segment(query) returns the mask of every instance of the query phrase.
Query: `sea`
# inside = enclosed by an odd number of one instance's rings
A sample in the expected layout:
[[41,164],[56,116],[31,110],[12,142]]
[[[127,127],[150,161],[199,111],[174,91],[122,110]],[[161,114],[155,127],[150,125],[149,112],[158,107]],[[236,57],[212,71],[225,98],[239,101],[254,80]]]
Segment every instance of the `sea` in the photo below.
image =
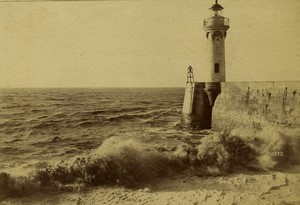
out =
[[156,139],[156,141],[174,137],[174,135],[182,134],[180,127],[181,110],[184,96],[184,88],[47,88],[43,89],[38,88],[8,89],[0,89],[0,172],[9,170],[10,173],[21,174],[31,169],[49,162],[65,160],[92,150],[100,146],[105,139],[112,137],[123,139],[125,138]]
[[181,127],[181,113],[184,95],[184,88],[24,88],[20,89],[2,88],[0,92],[0,201],[9,198],[29,196],[39,193],[59,193],[67,191],[77,191],[89,189],[96,186],[120,186],[130,188],[137,188],[144,187],[160,179],[193,176],[201,177],[226,175],[242,170],[253,170],[257,173],[268,170],[274,170],[284,167],[299,165],[300,143],[300,129],[283,128],[274,126],[247,130],[243,128],[229,131],[219,130],[193,130]]

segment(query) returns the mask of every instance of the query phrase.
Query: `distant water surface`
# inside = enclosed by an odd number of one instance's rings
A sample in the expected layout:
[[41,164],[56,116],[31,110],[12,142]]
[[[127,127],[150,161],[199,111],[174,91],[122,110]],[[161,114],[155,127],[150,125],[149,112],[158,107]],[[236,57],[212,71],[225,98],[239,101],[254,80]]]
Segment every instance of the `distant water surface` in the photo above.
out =
[[98,147],[106,138],[113,137],[130,137],[163,138],[166,136],[173,137],[178,130],[178,126],[180,122],[180,116],[184,93],[184,88],[106,88],[66,89],[0,89],[0,171],[10,168],[17,167],[25,168],[37,166],[42,163],[54,160],[63,160],[73,156],[79,155],[87,151]]

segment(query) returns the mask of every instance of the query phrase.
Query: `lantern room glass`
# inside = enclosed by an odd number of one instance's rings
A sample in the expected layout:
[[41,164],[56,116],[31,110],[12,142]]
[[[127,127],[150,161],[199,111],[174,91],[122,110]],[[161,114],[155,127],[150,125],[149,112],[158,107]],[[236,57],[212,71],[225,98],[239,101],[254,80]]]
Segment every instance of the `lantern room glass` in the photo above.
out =
[[212,16],[222,16],[222,13],[224,13],[220,10],[216,10],[218,11],[212,11]]

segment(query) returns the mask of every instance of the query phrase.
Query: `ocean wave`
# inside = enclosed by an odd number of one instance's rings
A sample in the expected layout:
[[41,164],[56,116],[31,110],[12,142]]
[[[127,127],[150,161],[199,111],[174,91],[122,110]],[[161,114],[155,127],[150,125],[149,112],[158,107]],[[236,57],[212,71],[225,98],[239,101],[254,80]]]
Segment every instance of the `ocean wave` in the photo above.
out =
[[[170,178],[187,175],[208,176],[227,175],[225,174],[243,170],[254,170],[258,171],[283,169],[299,164],[300,141],[299,136],[300,130],[291,130],[293,129],[280,130],[272,128],[267,128],[262,131],[258,132],[242,130],[234,130],[230,133],[208,133],[192,143],[181,143],[173,147],[169,147],[165,144],[156,144],[151,149],[142,142],[135,139],[122,139],[115,137],[108,138],[103,142],[101,146],[89,153],[75,157],[67,161],[63,161],[54,165],[50,165],[44,169],[40,169],[26,177],[13,177],[6,173],[0,173],[0,199],[28,195],[36,192],[73,191],[85,189],[91,186],[98,186],[105,185],[113,186],[117,185],[132,188],[138,188],[153,183],[163,178]],[[275,153],[284,153],[278,155]]]
[[104,109],[100,110],[82,111],[73,113],[72,116],[90,116],[104,114],[109,115],[111,114],[122,113],[139,112],[147,110],[147,108],[143,107],[130,107],[132,108],[128,108],[112,109]]
[[2,109],[10,109],[21,108],[25,108],[33,106],[30,104],[8,104],[10,105],[3,106]]
[[142,119],[146,119],[146,121],[152,121],[155,119],[157,119],[164,116],[170,116],[171,113],[175,111],[176,113],[177,111],[177,110],[170,108],[166,109],[158,109],[150,111],[135,113],[128,113],[122,114],[115,116],[107,117],[106,119],[109,121],[118,121],[127,120]]
[[46,110],[38,109],[32,109],[31,112],[33,113],[37,113],[45,111]]
[[0,174],[0,201],[5,199],[8,197],[21,197],[33,194],[39,191],[39,184],[29,176],[25,177],[16,177],[12,178],[9,174],[3,172],[1,173]]
[[75,123],[75,127],[88,127],[101,125],[100,124],[104,121],[100,120],[85,120],[83,121],[81,120],[77,123]]
[[32,124],[32,129],[36,129],[40,130],[49,128],[52,129],[54,128],[51,126],[55,126],[58,122],[54,121],[44,121],[37,124],[33,125]]
[[138,114],[123,114],[115,116],[109,117],[106,118],[107,121],[114,122],[125,121],[137,119],[148,118],[152,116],[152,114],[150,113],[140,113]]
[[23,147],[23,148],[18,147],[14,147],[8,146],[10,147],[4,147],[0,148],[0,153],[6,155],[13,156],[16,154],[14,153],[25,154],[29,152],[29,150]]
[[0,124],[0,128],[11,128],[13,129],[23,125],[23,122],[19,120],[15,119],[13,120],[4,120],[3,123]]
[[63,97],[49,97],[44,99],[44,100],[49,101],[68,101],[68,99],[66,99],[66,96],[61,96]]

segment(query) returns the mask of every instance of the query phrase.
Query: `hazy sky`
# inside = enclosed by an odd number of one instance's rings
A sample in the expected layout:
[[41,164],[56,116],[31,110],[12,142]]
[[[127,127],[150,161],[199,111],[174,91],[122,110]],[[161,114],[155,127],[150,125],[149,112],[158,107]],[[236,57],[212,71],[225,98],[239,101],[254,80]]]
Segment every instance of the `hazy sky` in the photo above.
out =
[[[202,20],[210,16],[209,7],[213,4],[214,0],[137,0],[135,1],[101,1],[79,2],[0,2],[0,87],[107,87],[136,86],[140,87],[153,86],[162,87],[185,86],[186,76],[186,70],[189,65],[193,66],[197,82],[202,79],[201,72],[206,64],[206,40]],[[226,41],[226,69],[227,81],[280,80],[300,80],[300,0],[218,0],[225,9],[223,14],[230,19],[230,27]]]

